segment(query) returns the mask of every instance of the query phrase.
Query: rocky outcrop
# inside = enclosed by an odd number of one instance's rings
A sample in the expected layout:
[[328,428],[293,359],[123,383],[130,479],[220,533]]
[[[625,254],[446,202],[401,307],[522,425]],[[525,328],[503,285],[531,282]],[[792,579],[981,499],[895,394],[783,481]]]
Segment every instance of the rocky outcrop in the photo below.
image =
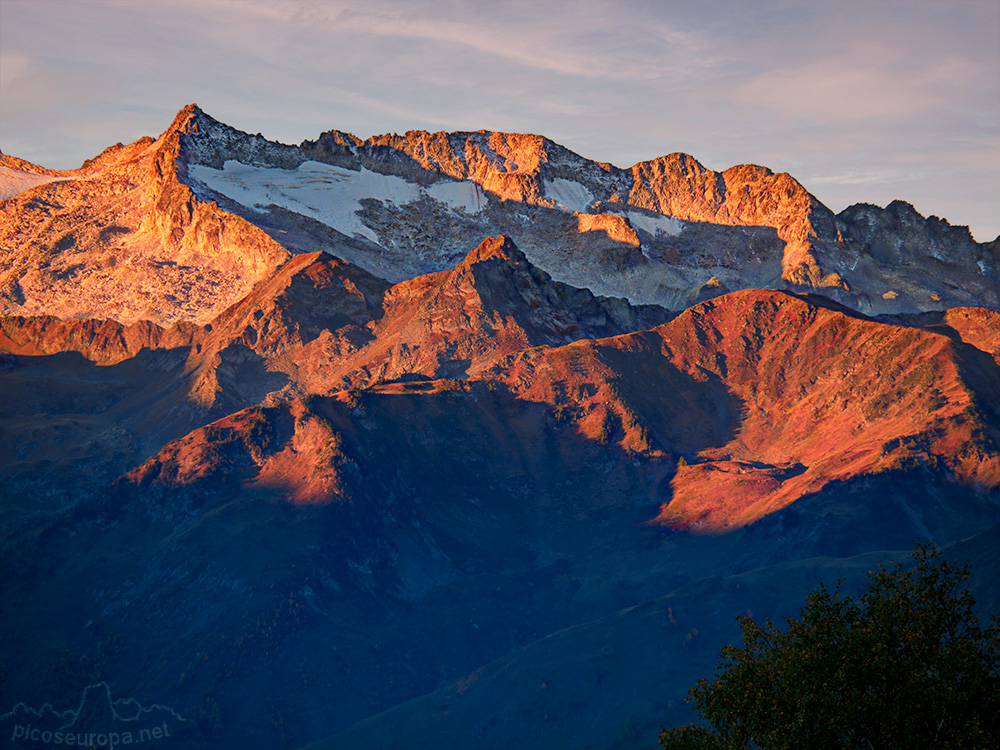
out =
[[976,243],[965,226],[953,226],[935,215],[924,219],[909,203],[896,200],[883,209],[869,204],[855,204],[836,216],[836,225],[850,254],[851,269],[858,275],[877,278],[882,285],[867,292],[873,296],[879,294],[886,312],[938,309],[962,306],[984,306],[993,309],[1000,308],[1000,256],[995,243]]
[[41,356],[70,351],[78,352],[91,361],[102,365],[115,364],[136,356],[144,349],[174,348],[189,347],[197,335],[197,327],[184,323],[166,330],[144,320],[126,326],[114,320],[86,319],[60,319],[53,316],[26,317],[18,316],[0,317],[0,350],[16,355]]
[[719,173],[708,170],[687,154],[674,154],[635,165],[631,170],[633,180],[627,203],[690,221],[741,226],[764,226],[774,228],[785,243],[781,277],[798,286],[848,288],[837,273],[823,273],[815,246],[817,242],[836,244],[837,238],[832,213],[787,173],[776,174],[765,168],[754,165],[736,166]]
[[641,246],[641,241],[636,230],[627,217],[616,214],[588,214],[578,213],[577,216],[579,232],[604,232],[608,238],[614,241],[638,247]]

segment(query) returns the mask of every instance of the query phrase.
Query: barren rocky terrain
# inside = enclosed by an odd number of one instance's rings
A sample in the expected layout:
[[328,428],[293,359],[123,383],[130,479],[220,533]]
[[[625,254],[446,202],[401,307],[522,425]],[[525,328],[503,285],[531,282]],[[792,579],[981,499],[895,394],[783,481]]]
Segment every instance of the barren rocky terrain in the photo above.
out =
[[995,550],[1000,519],[1000,311],[997,244],[976,244],[964,228],[921,217],[903,202],[830,212],[790,176],[747,164],[716,173],[680,153],[621,169],[587,160],[537,135],[414,132],[362,139],[334,130],[294,147],[239,132],[191,106],[160,137],[112,147],[79,170],[56,173],[3,155],[0,212],[0,505],[4,577],[0,693],[21,706],[0,705],[3,720],[78,707],[109,712],[103,689],[157,708],[173,734],[163,747],[649,748],[661,726],[690,720],[684,691],[713,668],[719,648],[737,636],[735,616],[787,617],[819,581],[860,585],[867,569],[928,539],[975,566],[974,588],[988,612],[1000,607]]

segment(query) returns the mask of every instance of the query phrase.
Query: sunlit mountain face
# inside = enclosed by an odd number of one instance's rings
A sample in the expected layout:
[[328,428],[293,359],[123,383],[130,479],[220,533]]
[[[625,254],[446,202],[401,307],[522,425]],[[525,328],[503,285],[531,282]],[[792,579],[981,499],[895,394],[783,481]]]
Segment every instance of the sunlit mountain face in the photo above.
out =
[[363,139],[335,130],[293,147],[242,133],[189,106],[160,137],[111,147],[78,170],[58,172],[0,155],[0,498],[3,521],[0,728],[15,746],[36,747],[94,736],[165,748],[652,747],[661,726],[691,721],[685,690],[714,669],[719,647],[738,638],[736,616],[790,617],[820,581],[858,587],[870,567],[929,540],[974,566],[974,591],[987,611],[1000,611],[1000,291],[1000,249],[937,217],[923,218],[902,201],[832,213],[791,176],[748,164],[715,173],[676,153],[626,168],[591,161],[539,136],[487,132],[394,134]]

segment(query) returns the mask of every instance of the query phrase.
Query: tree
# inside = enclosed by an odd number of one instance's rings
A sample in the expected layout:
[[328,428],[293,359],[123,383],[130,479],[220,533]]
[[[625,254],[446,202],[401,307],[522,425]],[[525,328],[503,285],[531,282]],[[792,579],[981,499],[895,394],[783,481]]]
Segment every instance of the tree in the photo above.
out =
[[909,571],[899,561],[869,572],[869,590],[858,600],[842,594],[840,582],[832,593],[824,585],[809,595],[798,619],[789,619],[785,631],[769,620],[761,624],[742,616],[743,647],[725,646],[715,678],[699,680],[688,696],[709,726],[688,726],[663,730],[659,745],[675,750],[821,748],[855,748],[869,750],[935,748],[1000,748],[1000,619],[995,617],[987,628],[980,624],[973,597],[961,584],[970,576],[968,564],[956,568],[926,544],[913,553],[917,565]]

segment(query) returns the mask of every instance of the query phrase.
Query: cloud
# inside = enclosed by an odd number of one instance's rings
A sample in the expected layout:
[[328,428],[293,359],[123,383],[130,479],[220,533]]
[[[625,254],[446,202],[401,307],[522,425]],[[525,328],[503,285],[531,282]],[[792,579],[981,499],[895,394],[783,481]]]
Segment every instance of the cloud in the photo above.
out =
[[906,175],[898,171],[863,171],[831,174],[810,178],[810,185],[827,185],[850,186],[883,184],[897,182]]
[[837,56],[764,71],[734,87],[734,99],[740,106],[763,107],[780,116],[824,122],[848,123],[886,119],[910,121],[926,114],[940,112],[942,107],[953,106],[971,99],[968,82],[983,79],[985,71],[982,64],[969,59],[951,58],[915,63],[909,60],[882,59],[876,54],[862,52]]
[[489,58],[542,72],[610,79],[659,77],[675,68],[688,69],[704,56],[704,43],[698,34],[676,27],[637,6],[632,13],[623,13],[621,3],[514,2],[498,3],[464,2],[444,3],[385,2],[367,6],[344,2],[246,2],[232,0],[222,3],[236,13],[289,24],[301,32],[356,40],[359,35],[368,43],[377,38],[439,44],[438,54],[448,55],[447,48],[462,48],[474,58]]
[[0,91],[4,91],[28,76],[32,67],[32,56],[27,52],[20,50],[0,50]]

